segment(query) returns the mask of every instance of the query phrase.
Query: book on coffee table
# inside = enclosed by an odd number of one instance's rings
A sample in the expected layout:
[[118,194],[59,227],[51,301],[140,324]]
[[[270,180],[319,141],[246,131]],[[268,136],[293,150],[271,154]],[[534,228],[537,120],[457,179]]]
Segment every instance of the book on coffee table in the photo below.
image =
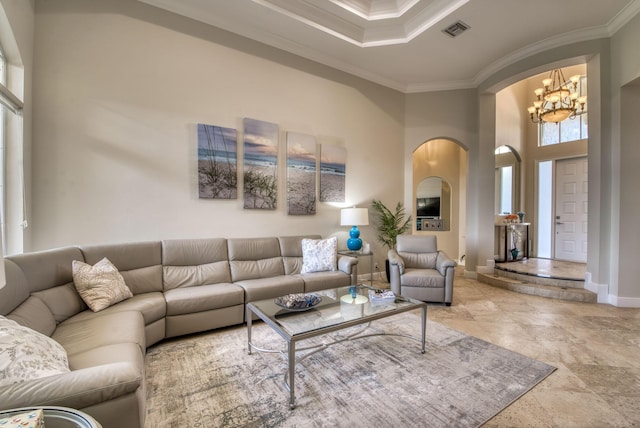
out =
[[368,291],[370,303],[377,303],[394,302],[396,297],[394,293],[390,290],[377,289]]

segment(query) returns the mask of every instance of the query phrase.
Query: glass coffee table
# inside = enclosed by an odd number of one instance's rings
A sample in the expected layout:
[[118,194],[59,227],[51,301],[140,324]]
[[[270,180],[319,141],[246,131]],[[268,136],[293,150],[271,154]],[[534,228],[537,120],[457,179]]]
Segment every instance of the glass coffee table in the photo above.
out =
[[[423,302],[397,295],[390,299],[380,300],[370,295],[370,290],[377,290],[369,286],[360,285],[313,292],[306,295],[316,300],[321,299],[314,307],[302,309],[288,309],[280,305],[284,297],[276,299],[269,299],[252,302],[246,305],[246,313],[248,340],[248,354],[253,351],[278,353],[282,355],[288,363],[288,369],[284,375],[285,386],[289,392],[290,408],[295,408],[295,369],[296,363],[327,347],[344,341],[379,335],[403,336],[421,342],[421,352],[425,354],[425,343],[427,312],[427,305]],[[391,333],[367,333],[367,328],[372,321],[418,309],[422,312],[420,337]],[[268,325],[285,340],[284,350],[266,349],[256,346],[252,341],[252,319],[254,314]],[[362,324],[363,328],[346,336],[335,337],[329,342],[297,348],[296,344],[301,341],[341,330]]]

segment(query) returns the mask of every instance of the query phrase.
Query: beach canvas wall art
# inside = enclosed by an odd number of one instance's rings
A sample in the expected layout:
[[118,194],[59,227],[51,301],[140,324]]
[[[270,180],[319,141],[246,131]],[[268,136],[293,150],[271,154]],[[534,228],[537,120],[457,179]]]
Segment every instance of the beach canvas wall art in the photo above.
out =
[[238,192],[237,185],[237,133],[235,129],[203,124],[197,124],[199,199],[237,199]]
[[290,132],[287,132],[287,203],[289,215],[314,215],[316,212],[316,177],[317,173],[316,140],[314,136]]
[[243,164],[244,170],[243,176],[244,180],[244,209],[264,209],[275,210],[277,203],[277,166],[278,144],[278,125],[272,123],[246,118],[243,120],[244,134],[244,160]]
[[346,160],[346,148],[340,146],[323,143],[321,145],[320,174],[320,202],[345,202]]

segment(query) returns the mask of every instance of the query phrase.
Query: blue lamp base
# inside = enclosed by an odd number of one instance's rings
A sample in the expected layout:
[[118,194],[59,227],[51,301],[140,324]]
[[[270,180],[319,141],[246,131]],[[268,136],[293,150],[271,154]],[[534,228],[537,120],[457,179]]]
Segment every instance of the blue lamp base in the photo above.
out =
[[357,251],[361,249],[362,247],[362,240],[358,237],[360,236],[360,232],[357,227],[355,225],[351,228],[349,233],[350,237],[347,241],[347,248],[352,251]]

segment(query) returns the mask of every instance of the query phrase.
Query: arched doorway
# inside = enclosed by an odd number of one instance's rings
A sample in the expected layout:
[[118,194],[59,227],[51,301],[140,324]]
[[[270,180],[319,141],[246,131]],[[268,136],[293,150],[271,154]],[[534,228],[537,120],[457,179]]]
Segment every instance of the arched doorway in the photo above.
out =
[[413,168],[411,210],[414,219],[413,226],[413,234],[436,234],[438,241],[438,247],[447,253],[452,258],[462,260],[465,253],[464,228],[466,221],[466,188],[468,169],[467,152],[459,143],[451,139],[443,138],[438,138],[425,141],[412,153],[412,164]]

